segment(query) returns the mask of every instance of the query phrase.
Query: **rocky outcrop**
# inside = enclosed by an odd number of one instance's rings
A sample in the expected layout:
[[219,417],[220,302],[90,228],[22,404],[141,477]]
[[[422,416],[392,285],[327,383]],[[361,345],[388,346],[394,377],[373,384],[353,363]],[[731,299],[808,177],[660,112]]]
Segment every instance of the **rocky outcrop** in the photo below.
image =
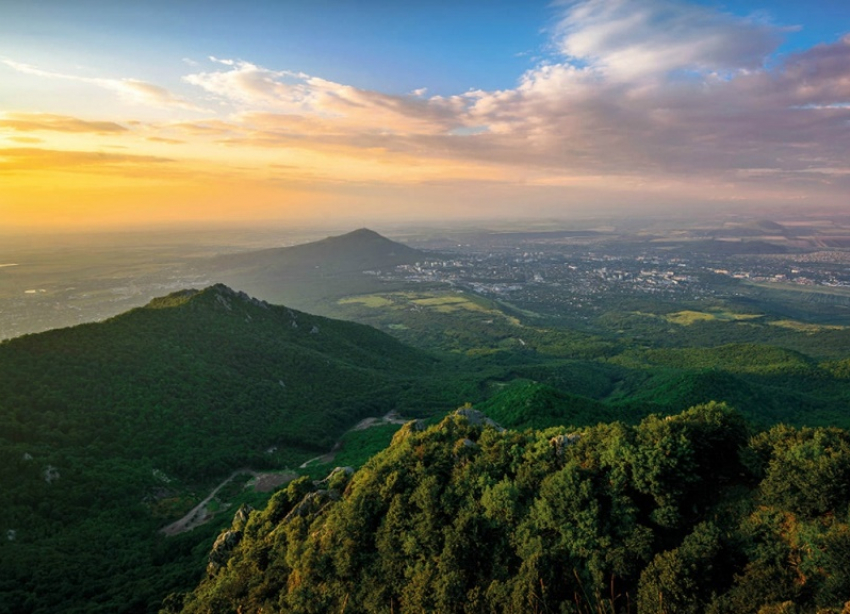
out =
[[244,528],[253,510],[251,506],[246,504],[241,506],[234,515],[230,529],[220,534],[214,543],[208,558],[207,572],[210,576],[214,575],[220,569],[226,565],[234,550],[242,540]]
[[284,517],[283,522],[286,523],[297,517],[302,517],[320,514],[323,509],[332,502],[341,499],[339,491],[335,489],[329,489],[314,491],[306,494],[302,500]]
[[241,541],[243,536],[242,531],[231,529],[220,534],[214,543],[211,551],[208,557],[207,573],[212,576],[220,569],[225,566],[233,551]]
[[551,438],[549,442],[553,448],[557,458],[562,459],[564,456],[566,449],[576,444],[581,439],[581,435],[578,433],[569,433],[567,434],[562,434]]
[[470,407],[462,407],[455,411],[453,415],[464,418],[473,426],[482,426],[495,428],[497,431],[501,432],[505,430],[503,427],[480,411],[473,409]]

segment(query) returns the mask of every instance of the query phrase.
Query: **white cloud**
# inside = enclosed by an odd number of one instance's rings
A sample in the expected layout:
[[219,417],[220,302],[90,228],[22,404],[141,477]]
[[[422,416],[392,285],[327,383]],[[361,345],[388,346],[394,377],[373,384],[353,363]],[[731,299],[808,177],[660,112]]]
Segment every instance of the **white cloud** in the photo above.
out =
[[570,3],[557,29],[557,41],[559,48],[566,56],[590,63],[611,78],[629,80],[668,75],[671,71],[724,72],[760,68],[766,55],[773,51],[779,43],[779,30],[759,20],[739,18],[708,7],[671,0],[583,0]]
[[322,119],[327,130],[343,132],[414,133],[440,133],[454,128],[468,102],[462,97],[443,98],[439,97],[424,98],[425,90],[419,90],[407,96],[390,95],[338,83],[299,72],[271,70],[246,61],[236,61],[226,69],[185,75],[185,81],[202,89],[220,102],[230,105],[238,112],[249,113],[263,112]]
[[305,75],[284,71],[275,71],[266,69],[249,62],[217,59],[211,56],[211,60],[228,67],[228,69],[191,74],[184,77],[184,81],[200,88],[224,101],[245,106],[265,107],[270,106],[289,106],[293,109],[298,109],[302,105],[306,92],[301,84]]
[[50,79],[57,79],[93,85],[113,92],[132,102],[158,107],[169,107],[195,111],[203,111],[199,107],[175,95],[165,88],[157,85],[131,78],[116,79],[112,78],[85,77],[48,71],[31,65],[6,59],[3,63],[19,72]]

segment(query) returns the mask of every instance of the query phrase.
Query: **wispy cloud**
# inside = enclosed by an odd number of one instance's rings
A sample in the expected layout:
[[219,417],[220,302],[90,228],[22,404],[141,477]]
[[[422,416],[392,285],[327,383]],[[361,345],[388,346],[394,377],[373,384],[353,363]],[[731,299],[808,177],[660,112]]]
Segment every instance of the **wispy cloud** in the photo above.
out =
[[217,63],[225,65],[226,69],[196,73],[183,77],[186,82],[199,87],[220,102],[230,105],[237,111],[246,112],[266,111],[290,116],[294,122],[303,117],[321,118],[326,126],[335,126],[335,131],[345,130],[374,131],[386,133],[411,132],[442,132],[453,128],[462,117],[460,113],[467,104],[463,96],[447,98],[435,97],[424,99],[425,89],[420,89],[407,96],[390,95],[334,82],[300,72],[271,70],[246,61],[214,59]]
[[759,20],[737,17],[709,7],[672,0],[582,0],[566,3],[567,9],[556,31],[556,43],[563,54],[578,61],[587,62],[610,78],[631,80],[659,76],[669,76],[672,71],[720,72],[758,69],[780,41],[780,30]]
[[200,112],[205,110],[198,106],[172,93],[168,90],[160,86],[133,78],[112,78],[90,77],[60,73],[42,69],[28,64],[6,59],[1,62],[18,72],[50,79],[57,79],[93,85],[111,91],[132,102],[158,107],[167,107]]
[[151,142],[168,144],[172,145],[177,144],[185,144],[186,142],[185,140],[181,140],[163,137],[147,137],[147,140]]
[[0,116],[0,127],[21,132],[48,131],[74,133],[93,133],[100,134],[125,132],[127,128],[115,122],[103,121],[88,121],[69,116],[38,113],[6,113]]
[[105,167],[116,168],[140,165],[161,164],[171,162],[169,158],[118,153],[113,153],[82,151],[72,151],[38,148],[0,148],[0,171],[45,170],[70,169],[85,167]]
[[44,142],[43,139],[34,137],[14,136],[9,137],[4,137],[8,140],[19,143],[28,144],[35,144]]

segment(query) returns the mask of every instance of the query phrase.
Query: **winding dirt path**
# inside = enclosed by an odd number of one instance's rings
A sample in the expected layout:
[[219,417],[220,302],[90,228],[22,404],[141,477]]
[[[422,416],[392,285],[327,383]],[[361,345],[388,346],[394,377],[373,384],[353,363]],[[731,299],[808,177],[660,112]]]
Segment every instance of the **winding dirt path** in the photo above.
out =
[[[355,431],[365,430],[369,428],[386,424],[394,424],[403,425],[412,419],[402,417],[396,411],[392,411],[381,417],[369,417],[362,420],[346,432],[346,434]],[[342,440],[340,439],[334,445],[330,451],[326,453],[310,459],[306,461],[299,466],[300,469],[308,468],[312,463],[329,463],[333,461],[338,450],[340,449]]]
[[[299,476],[293,472],[259,472],[245,467],[234,471],[231,475],[221,482],[199,503],[181,518],[159,530],[167,536],[172,536],[189,531],[203,524],[212,517],[207,512],[207,505],[216,496],[219,491],[237,476],[247,474],[254,476],[259,481],[255,487],[259,490],[267,490],[261,484],[271,485],[275,487],[281,485]],[[385,424],[395,424],[402,425],[411,420],[401,416],[394,410],[381,417],[371,417],[363,419],[345,433],[357,431]],[[303,469],[315,462],[332,462],[341,445],[340,438],[329,452],[311,459],[301,464],[299,468]]]
[[190,530],[204,523],[208,518],[206,506],[222,488],[232,481],[236,476],[244,474],[249,474],[255,477],[261,475],[257,472],[249,469],[240,469],[235,471],[227,478],[219,484],[199,503],[181,518],[160,530],[160,532],[168,536],[173,536]]

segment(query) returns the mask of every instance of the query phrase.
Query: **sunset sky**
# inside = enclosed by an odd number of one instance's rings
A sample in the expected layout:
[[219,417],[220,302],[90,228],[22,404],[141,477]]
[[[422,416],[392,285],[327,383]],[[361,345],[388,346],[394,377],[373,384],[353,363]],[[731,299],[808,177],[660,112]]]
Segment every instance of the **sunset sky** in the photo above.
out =
[[0,229],[129,227],[172,222],[295,222],[563,217],[593,213],[741,211],[778,207],[818,210],[850,207],[850,4],[847,0],[688,2],[673,0],[585,0],[552,3],[533,0],[298,0],[227,2],[210,1],[0,0]]

